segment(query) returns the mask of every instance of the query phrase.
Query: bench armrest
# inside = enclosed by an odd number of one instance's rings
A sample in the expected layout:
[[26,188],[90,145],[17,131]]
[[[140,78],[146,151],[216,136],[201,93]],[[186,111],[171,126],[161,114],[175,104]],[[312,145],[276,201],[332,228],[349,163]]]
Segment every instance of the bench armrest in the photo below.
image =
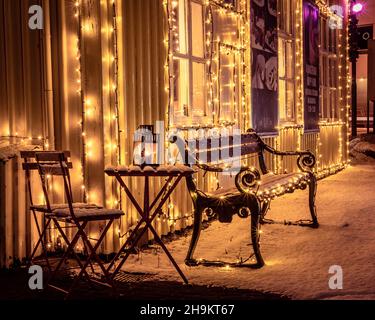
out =
[[316,159],[314,154],[310,151],[309,150],[301,151],[280,151],[273,148],[265,144],[264,149],[265,150],[277,156],[298,156],[297,160],[297,164],[299,168],[302,172],[312,172],[313,169],[316,163]]
[[242,168],[237,174],[235,178],[235,184],[238,190],[243,193],[249,193],[255,186],[259,187],[259,185],[261,178],[260,172],[255,168],[253,167],[242,167]]
[[226,172],[230,173],[231,172],[236,173],[235,179],[235,185],[241,193],[250,193],[251,189],[257,186],[259,181],[261,180],[261,176],[259,170],[254,167],[245,166],[237,167],[225,167],[225,168],[217,166],[209,166],[205,164],[197,164],[196,166],[206,172],[213,172],[222,173]]

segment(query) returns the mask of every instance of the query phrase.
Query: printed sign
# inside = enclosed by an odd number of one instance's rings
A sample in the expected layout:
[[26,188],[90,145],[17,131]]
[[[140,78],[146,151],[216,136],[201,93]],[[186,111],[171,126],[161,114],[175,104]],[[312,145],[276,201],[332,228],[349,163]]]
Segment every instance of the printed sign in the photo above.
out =
[[305,131],[319,131],[319,45],[319,8],[307,0],[304,0],[303,5],[304,33],[304,127]]
[[278,112],[278,48],[277,25],[277,0],[251,0],[251,13],[250,17],[251,21],[250,29],[251,33],[252,63],[252,117],[253,127],[257,133],[265,135],[272,134],[277,134]]

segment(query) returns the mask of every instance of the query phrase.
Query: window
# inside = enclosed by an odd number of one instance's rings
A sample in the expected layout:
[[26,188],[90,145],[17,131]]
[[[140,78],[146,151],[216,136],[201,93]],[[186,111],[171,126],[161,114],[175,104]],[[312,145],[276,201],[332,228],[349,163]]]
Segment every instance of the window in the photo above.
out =
[[240,63],[240,57],[239,52],[232,48],[227,47],[223,44],[219,42],[219,63],[220,69],[218,73],[218,89],[216,94],[219,98],[218,119],[220,123],[232,122],[238,120],[239,111],[238,107],[241,94],[240,95],[241,86],[239,73],[241,72],[238,67]]
[[330,28],[328,20],[326,17],[321,17],[320,20],[320,118],[324,120],[336,120],[339,115],[338,110],[339,106],[338,99],[338,77],[339,73],[337,51],[337,45],[338,37],[336,28]]
[[294,78],[295,74],[295,50],[294,27],[294,9],[292,0],[281,0],[278,2],[280,15],[278,20],[279,26],[279,41],[278,45],[279,51],[278,57],[279,69],[279,114],[280,122],[295,122],[295,82]]
[[209,112],[207,109],[207,75],[205,55],[205,9],[201,0],[172,0],[171,17],[173,25],[171,33],[173,56],[173,101],[172,120],[174,125],[184,125],[196,123],[209,116]]

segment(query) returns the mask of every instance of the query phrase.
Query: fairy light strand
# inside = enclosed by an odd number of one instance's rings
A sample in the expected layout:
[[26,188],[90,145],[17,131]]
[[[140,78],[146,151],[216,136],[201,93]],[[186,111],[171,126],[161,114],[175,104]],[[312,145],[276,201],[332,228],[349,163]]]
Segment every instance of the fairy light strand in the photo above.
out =
[[77,62],[76,75],[77,89],[76,91],[80,100],[81,108],[81,119],[79,124],[81,129],[81,139],[82,143],[81,148],[81,191],[82,197],[84,202],[87,201],[87,181],[85,172],[86,162],[86,136],[85,105],[85,98],[83,90],[83,83],[82,68],[83,62],[81,53],[82,51],[83,40],[82,39],[83,35],[82,31],[83,27],[82,20],[82,10],[81,5],[82,5],[80,0],[75,0],[75,11],[74,15],[77,20],[77,28],[76,51],[76,58]]
[[[113,41],[113,50],[114,58],[113,62],[114,66],[114,104],[116,135],[116,141],[117,161],[117,165],[121,165],[121,136],[122,130],[120,126],[120,108],[119,97],[118,93],[119,79],[118,42],[117,14],[116,2],[112,0],[112,19]],[[121,187],[116,181],[115,184],[117,187],[117,199],[115,200],[119,206],[120,210],[122,208]]]

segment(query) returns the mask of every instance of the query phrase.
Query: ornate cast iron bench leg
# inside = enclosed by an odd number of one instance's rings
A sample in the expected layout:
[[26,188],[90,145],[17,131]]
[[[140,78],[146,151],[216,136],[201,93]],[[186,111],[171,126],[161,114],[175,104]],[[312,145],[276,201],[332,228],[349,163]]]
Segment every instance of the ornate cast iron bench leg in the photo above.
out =
[[317,190],[317,178],[313,173],[309,173],[309,178],[307,184],[309,188],[309,207],[311,219],[302,219],[295,221],[291,221],[287,220],[279,221],[265,218],[265,216],[270,207],[270,202],[262,204],[261,208],[262,212],[260,219],[260,224],[274,224],[293,225],[306,227],[317,228],[320,226],[318,221],[315,203],[316,194]]
[[251,222],[251,239],[254,253],[256,260],[256,264],[252,267],[256,267],[260,268],[264,265],[264,261],[260,250],[260,234],[259,229],[261,214],[261,208],[257,203],[255,210],[253,209],[251,212],[251,218],[250,216]]
[[[250,236],[253,248],[254,255],[256,262],[251,264],[247,264],[238,262],[211,261],[203,259],[198,260],[193,257],[199,238],[201,230],[202,224],[202,214],[204,210],[201,205],[195,205],[193,231],[192,236],[187,255],[185,260],[185,264],[189,266],[195,266],[199,265],[210,266],[226,266],[241,267],[260,268],[264,265],[264,261],[260,249],[260,234],[259,229],[261,212],[261,208],[259,204],[257,199],[252,198],[248,200],[247,207],[251,210],[250,225]],[[201,201],[197,201],[198,203]]]
[[198,261],[197,260],[193,258],[194,252],[199,239],[200,234],[202,225],[202,215],[203,209],[196,207],[194,213],[194,218],[193,231],[191,240],[187,254],[185,261],[185,264],[189,266],[194,266],[198,265]]
[[309,186],[309,207],[312,219],[312,222],[311,227],[316,228],[320,227],[319,226],[316,209],[315,202],[317,187],[317,180],[314,174],[310,174],[310,176],[309,181],[310,179]]

